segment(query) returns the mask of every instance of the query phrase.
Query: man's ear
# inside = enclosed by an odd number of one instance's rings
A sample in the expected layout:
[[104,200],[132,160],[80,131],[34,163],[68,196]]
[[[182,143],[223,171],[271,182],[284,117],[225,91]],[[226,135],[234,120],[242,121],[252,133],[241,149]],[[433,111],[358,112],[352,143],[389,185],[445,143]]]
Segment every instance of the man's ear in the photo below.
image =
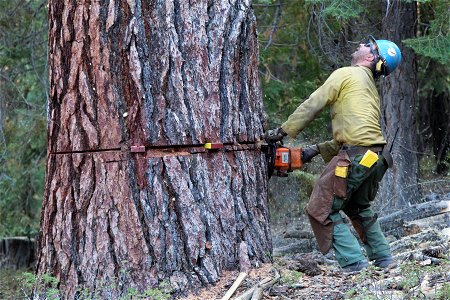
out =
[[372,62],[375,60],[375,56],[371,53],[370,53],[366,55],[366,59],[367,61]]

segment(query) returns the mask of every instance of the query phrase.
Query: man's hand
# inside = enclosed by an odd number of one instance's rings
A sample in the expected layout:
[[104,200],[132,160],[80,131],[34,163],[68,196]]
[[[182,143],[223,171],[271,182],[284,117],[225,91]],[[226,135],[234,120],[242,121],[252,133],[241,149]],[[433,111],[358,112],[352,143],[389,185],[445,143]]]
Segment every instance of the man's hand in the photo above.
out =
[[314,146],[305,147],[307,148],[302,149],[302,161],[303,163],[310,162],[312,159],[314,157],[320,153],[318,148],[317,145],[312,145]]
[[264,140],[269,143],[270,142],[277,142],[283,140],[283,138],[287,135],[281,127],[279,128],[277,128],[266,131],[264,135]]

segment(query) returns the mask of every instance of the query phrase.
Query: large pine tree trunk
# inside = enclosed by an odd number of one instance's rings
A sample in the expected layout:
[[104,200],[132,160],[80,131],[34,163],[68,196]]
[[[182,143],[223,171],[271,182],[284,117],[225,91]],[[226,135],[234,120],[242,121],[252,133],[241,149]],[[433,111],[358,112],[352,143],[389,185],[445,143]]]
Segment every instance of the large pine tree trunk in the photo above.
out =
[[392,152],[394,160],[394,167],[388,171],[381,186],[379,196],[380,200],[379,204],[385,209],[392,209],[403,208],[418,201],[420,197],[418,182],[418,165],[415,109],[417,96],[417,69],[414,52],[409,48],[403,46],[401,41],[415,36],[416,4],[397,0],[395,1],[384,1],[383,6],[383,38],[394,42],[401,48],[403,59],[398,69],[381,81],[382,96],[383,126],[386,132],[386,136],[389,141],[393,140],[397,131],[397,135],[393,145]]
[[[60,287],[67,297],[72,298],[78,288],[105,289],[112,298],[131,287],[143,290],[168,279],[177,291],[216,281],[224,269],[236,268],[239,256],[239,242],[246,241],[250,258],[260,262],[270,260],[271,246],[267,200],[267,177],[265,160],[255,143],[263,131],[264,117],[257,73],[258,56],[254,14],[249,0],[211,1],[59,1],[49,0],[49,36],[50,90],[47,174],[38,253],[38,274],[51,273],[61,281]],[[224,142],[224,149],[206,150],[202,145],[206,142]],[[113,289],[104,286],[118,280],[119,285]]]

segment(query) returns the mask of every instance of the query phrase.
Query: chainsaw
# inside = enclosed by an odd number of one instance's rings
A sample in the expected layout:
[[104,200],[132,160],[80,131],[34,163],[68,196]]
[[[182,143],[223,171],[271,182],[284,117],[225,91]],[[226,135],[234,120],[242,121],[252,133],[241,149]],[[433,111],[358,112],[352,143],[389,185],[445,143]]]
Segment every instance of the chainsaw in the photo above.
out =
[[302,159],[302,147],[284,147],[281,142],[269,142],[269,143],[261,145],[261,151],[265,153],[267,161],[268,167],[268,173],[269,179],[272,175],[280,177],[287,177],[289,172],[302,168],[303,164]]

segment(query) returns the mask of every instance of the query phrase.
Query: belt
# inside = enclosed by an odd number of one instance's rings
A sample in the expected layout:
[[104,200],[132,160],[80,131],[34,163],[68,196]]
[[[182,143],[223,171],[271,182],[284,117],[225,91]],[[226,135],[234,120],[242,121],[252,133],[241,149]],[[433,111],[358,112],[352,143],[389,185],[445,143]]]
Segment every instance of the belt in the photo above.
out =
[[345,144],[341,146],[341,150],[345,150],[350,158],[357,155],[364,154],[369,150],[370,150],[380,155],[383,150],[384,146],[384,145],[361,146],[360,146],[348,145]]

